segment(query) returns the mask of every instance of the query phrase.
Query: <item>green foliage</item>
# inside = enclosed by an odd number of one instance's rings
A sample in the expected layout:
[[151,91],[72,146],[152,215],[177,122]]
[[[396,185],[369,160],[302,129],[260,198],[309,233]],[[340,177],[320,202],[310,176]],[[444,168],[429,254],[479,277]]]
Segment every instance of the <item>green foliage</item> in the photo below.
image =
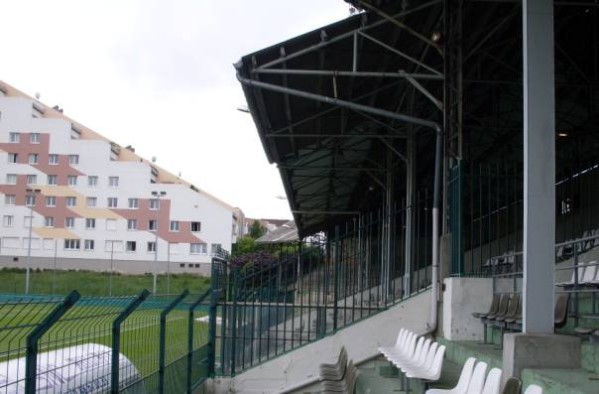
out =
[[254,238],[248,237],[241,237],[233,247],[233,256],[238,256],[243,254],[255,252],[257,250],[257,246]]
[[254,239],[260,238],[260,237],[266,233],[266,228],[257,220],[255,220],[252,224],[249,229],[249,236]]

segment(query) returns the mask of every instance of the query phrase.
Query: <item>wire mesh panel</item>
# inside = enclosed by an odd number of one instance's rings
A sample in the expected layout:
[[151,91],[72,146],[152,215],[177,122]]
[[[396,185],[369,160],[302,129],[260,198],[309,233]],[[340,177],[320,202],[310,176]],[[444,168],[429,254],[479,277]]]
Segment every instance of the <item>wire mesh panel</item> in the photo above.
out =
[[208,376],[206,306],[202,304],[210,293],[190,295],[186,292],[175,296],[149,296],[149,292],[145,291],[139,295],[132,297],[82,298],[75,292],[64,298],[27,297],[23,298],[4,297],[0,303],[0,314],[2,321],[0,332],[0,393],[90,393],[95,392],[158,393],[175,393],[190,392],[199,387]]

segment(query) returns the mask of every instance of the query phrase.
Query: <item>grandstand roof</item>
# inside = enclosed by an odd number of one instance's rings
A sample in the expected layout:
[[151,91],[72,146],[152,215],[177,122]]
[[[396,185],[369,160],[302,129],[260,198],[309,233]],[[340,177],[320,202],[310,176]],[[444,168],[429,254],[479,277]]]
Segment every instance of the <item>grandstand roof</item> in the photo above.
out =
[[[389,170],[387,152],[393,152],[391,169],[402,168],[406,153],[406,137],[413,133],[416,146],[417,189],[432,189],[433,147],[434,125],[444,125],[443,101],[448,92],[444,90],[444,51],[458,51],[462,57],[460,77],[463,84],[455,102],[460,114],[452,120],[460,131],[460,152],[450,152],[451,135],[446,129],[446,167],[453,160],[467,159],[473,165],[480,163],[522,163],[522,62],[520,2],[465,1],[461,29],[444,28],[443,2],[359,1],[350,1],[366,11],[245,56],[235,66],[269,161],[278,165],[295,220],[302,235],[331,228],[384,197],[385,177]],[[578,44],[590,40],[598,45],[599,8],[592,0],[575,2],[556,1],[555,39],[556,43],[556,95],[558,178],[570,176],[596,162],[599,134],[594,131],[599,120],[599,107],[592,99],[598,93],[596,52]],[[398,195],[406,193],[402,176],[394,180]],[[457,37],[461,32],[461,43],[449,43]]]

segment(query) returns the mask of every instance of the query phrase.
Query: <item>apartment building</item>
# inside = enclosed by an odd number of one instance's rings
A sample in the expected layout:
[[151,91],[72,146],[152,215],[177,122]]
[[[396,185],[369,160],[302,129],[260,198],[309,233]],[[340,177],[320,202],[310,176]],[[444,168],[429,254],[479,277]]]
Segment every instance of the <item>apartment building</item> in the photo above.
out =
[[109,266],[120,271],[134,273],[152,272],[154,261],[158,262],[158,271],[208,273],[212,254],[220,247],[230,251],[234,227],[234,208],[136,154],[131,147],[123,147],[67,117],[59,107],[52,108],[0,81],[0,265],[22,267],[29,260],[32,267],[74,269],[108,270]]

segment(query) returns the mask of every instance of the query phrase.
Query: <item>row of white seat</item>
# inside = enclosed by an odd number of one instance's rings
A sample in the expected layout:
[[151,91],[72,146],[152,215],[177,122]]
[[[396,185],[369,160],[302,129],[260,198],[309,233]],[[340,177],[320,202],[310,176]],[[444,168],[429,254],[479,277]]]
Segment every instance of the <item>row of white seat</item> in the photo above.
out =
[[[379,351],[389,361],[402,371],[407,378],[416,378],[431,382],[438,381],[441,375],[445,350],[445,346],[416,334],[406,329],[401,328],[395,345],[390,347],[379,347]],[[428,389],[425,394],[500,394],[501,390],[502,370],[498,368],[492,368],[487,375],[487,363],[480,361],[476,364],[476,359],[471,357],[465,363],[456,386],[451,389]],[[543,394],[542,388],[536,385],[529,385],[524,394]],[[517,392],[521,391],[518,385]]]
[[383,354],[387,360],[394,364],[397,368],[401,370],[407,378],[415,378],[433,382],[440,378],[443,362],[445,350],[445,346],[424,338],[406,329],[402,328],[399,332],[397,340],[394,346],[378,348],[379,352]]

